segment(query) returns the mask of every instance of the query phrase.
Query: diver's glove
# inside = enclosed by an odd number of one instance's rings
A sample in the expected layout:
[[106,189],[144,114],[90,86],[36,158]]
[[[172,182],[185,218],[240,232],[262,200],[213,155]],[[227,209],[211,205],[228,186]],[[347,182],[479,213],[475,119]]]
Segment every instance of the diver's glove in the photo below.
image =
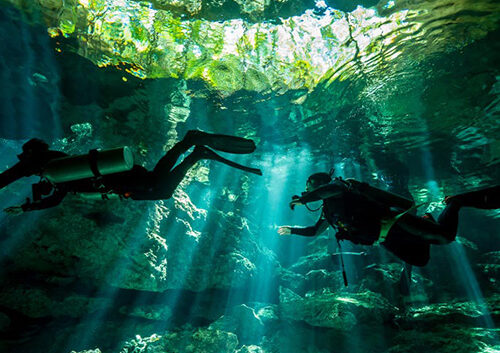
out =
[[4,213],[5,212],[11,215],[18,215],[24,213],[22,206],[12,206],[4,209]]
[[4,211],[5,212],[8,214],[13,215],[18,215],[23,213],[27,211],[29,206],[31,203],[29,198],[27,198],[25,204],[18,206],[13,206],[5,208]]
[[292,227],[288,226],[281,226],[280,228],[279,226],[278,233],[280,235],[291,235],[292,233]]

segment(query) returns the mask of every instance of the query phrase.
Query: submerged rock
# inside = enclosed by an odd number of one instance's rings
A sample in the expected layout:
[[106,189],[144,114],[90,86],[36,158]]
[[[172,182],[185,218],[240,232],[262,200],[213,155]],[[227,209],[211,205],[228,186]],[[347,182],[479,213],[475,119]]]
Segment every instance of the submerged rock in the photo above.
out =
[[456,325],[452,324],[430,330],[406,330],[399,333],[394,338],[395,344],[387,351],[390,353],[412,353],[416,352],[425,353],[433,353],[437,352],[450,353],[492,352],[498,352],[500,347],[496,338],[498,334],[497,330],[477,327],[478,328],[462,328]]
[[258,346],[253,345],[249,346],[243,346],[234,353],[266,353],[266,351],[260,347]]
[[448,323],[470,325],[476,325],[482,322],[486,322],[491,321],[491,315],[498,316],[500,312],[500,296],[494,295],[483,300],[478,298],[477,301],[452,301],[448,303],[436,303],[417,307],[409,308],[405,313],[398,317],[398,322],[402,325],[408,324],[411,327],[417,324],[427,327],[438,326]]
[[[200,291],[210,288],[226,288],[242,286],[250,280],[265,272],[268,277],[273,275],[272,271],[276,268],[272,253],[259,246],[240,217],[215,211],[211,221],[220,231],[216,232],[212,229],[202,233],[194,231],[193,226],[200,227],[205,220],[191,220],[192,224],[179,217],[189,217],[182,210],[176,215],[162,203],[132,202],[89,205],[73,199],[66,200],[59,208],[49,211],[46,221],[41,225],[32,224],[23,229],[27,235],[15,254],[9,253],[15,270],[40,273],[49,276],[58,275],[103,285],[109,285],[120,288],[153,291],[162,291],[168,289],[185,289]],[[82,209],[95,206],[104,211],[112,204],[114,212],[126,216],[124,223],[109,223],[101,227],[81,213]],[[7,225],[14,228],[18,226],[17,221]],[[261,266],[255,266],[258,259]]]
[[149,351],[159,352],[159,348],[156,344],[162,337],[154,334],[149,337],[142,338],[140,335],[136,335],[135,339],[125,342],[125,343],[120,353],[129,353]]
[[371,325],[381,325],[392,319],[398,311],[396,307],[392,305],[383,297],[379,294],[368,291],[357,293],[334,293],[327,291],[322,292],[310,293],[305,297],[300,296],[287,289],[280,290],[280,302],[279,306],[282,318],[294,321],[303,321],[312,326],[334,328],[341,331],[349,331],[355,326],[369,323]]
[[302,257],[300,260],[290,267],[291,271],[301,274],[305,274],[313,270],[321,269],[330,270],[334,270],[338,269],[338,265],[336,261],[332,261],[332,255],[326,252],[318,252]]
[[480,262],[477,266],[482,272],[486,277],[489,283],[494,289],[499,290],[500,288],[500,251],[496,251],[494,252],[490,252],[484,255],[480,258]]
[[150,305],[142,305],[126,306],[122,306],[119,310],[119,312],[125,315],[135,317],[147,319],[149,320],[166,321],[171,318],[172,314],[172,310],[168,306],[159,304],[154,305],[152,304]]
[[232,333],[216,330],[200,328],[196,330],[187,329],[176,333],[168,333],[162,336],[154,335],[144,339],[139,336],[134,340],[127,342],[121,352],[122,353],[140,352],[145,351],[153,353],[161,353],[165,352],[174,353],[211,353],[234,352],[238,344],[237,336]]
[[71,292],[59,293],[41,288],[31,288],[26,286],[14,285],[4,286],[0,291],[0,306],[7,307],[32,318],[55,317],[69,317],[78,318],[82,316],[109,308],[112,302],[110,298],[93,298],[83,295]]
[[[364,268],[362,272],[362,278],[360,282],[360,288],[365,288],[374,292],[381,293],[390,300],[401,301],[405,299],[411,301],[428,301],[429,297],[436,291],[435,285],[432,281],[415,271],[412,272],[409,294],[401,290],[402,283],[401,279],[403,266],[399,263],[387,263],[385,264],[375,264]],[[402,298],[403,294],[408,298]]]
[[236,334],[240,343],[245,344],[259,344],[262,338],[278,320],[277,306],[273,305],[265,306],[257,310],[244,304],[232,308],[229,312],[210,325],[211,328],[232,332]]

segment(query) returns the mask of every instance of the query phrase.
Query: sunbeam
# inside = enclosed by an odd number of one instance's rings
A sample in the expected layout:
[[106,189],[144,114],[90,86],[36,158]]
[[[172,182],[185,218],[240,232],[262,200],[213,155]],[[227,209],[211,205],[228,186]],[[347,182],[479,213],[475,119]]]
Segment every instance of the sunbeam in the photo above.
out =
[[499,352],[500,285],[500,250],[498,246],[500,198],[500,108],[500,2],[493,0],[378,1],[280,0],[276,1],[150,0],[7,0],[0,4],[0,326],[0,352],[29,353],[444,353]]

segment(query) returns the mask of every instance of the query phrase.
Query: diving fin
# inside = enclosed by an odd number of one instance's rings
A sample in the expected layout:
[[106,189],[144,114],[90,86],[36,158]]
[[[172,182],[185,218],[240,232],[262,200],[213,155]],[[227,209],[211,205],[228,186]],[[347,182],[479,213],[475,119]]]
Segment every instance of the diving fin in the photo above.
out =
[[475,191],[469,192],[454,196],[447,196],[444,201],[445,204],[448,204],[452,202],[457,202],[460,206],[465,207],[471,207],[481,209],[496,209],[500,208],[500,185],[495,186]]
[[199,130],[190,130],[186,135],[185,140],[191,144],[196,145],[205,145],[219,151],[236,154],[248,154],[254,152],[256,148],[254,141],[252,140],[240,137],[228,135],[207,133]]
[[248,167],[229,160],[222,157],[213,151],[206,147],[202,146],[196,146],[195,151],[202,153],[204,158],[214,160],[225,164],[234,168],[242,170],[251,173],[262,176],[262,171],[260,170],[261,169]]

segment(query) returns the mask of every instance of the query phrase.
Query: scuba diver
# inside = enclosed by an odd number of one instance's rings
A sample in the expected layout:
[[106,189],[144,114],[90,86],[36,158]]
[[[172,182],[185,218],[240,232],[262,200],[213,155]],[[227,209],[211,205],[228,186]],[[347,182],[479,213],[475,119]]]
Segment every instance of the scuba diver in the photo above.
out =
[[350,179],[335,178],[332,183],[331,173],[317,173],[310,176],[307,181],[306,190],[301,196],[293,196],[289,206],[293,209],[297,205],[306,205],[311,202],[322,200],[322,214],[314,226],[302,228],[298,227],[282,226],[277,230],[280,235],[286,235],[293,234],[305,236],[317,236],[330,226],[336,230],[337,241],[348,240],[355,244],[368,245],[380,244],[392,253],[410,265],[425,266],[430,258],[430,245],[447,244],[455,240],[458,224],[458,217],[461,207],[470,207],[482,209],[495,209],[500,208],[500,185],[451,197],[446,197],[444,201],[446,206],[436,222],[429,213],[420,218],[411,212],[417,207],[412,201],[395,194],[372,187],[367,184]]
[[[33,200],[28,199],[23,205],[8,207],[3,211],[14,214],[53,207],[59,204],[68,193],[80,194],[91,198],[106,199],[115,198],[139,200],[161,200],[170,198],[190,168],[199,161],[203,159],[215,160],[235,168],[262,176],[262,170],[241,165],[221,157],[207,146],[220,151],[237,154],[248,154],[254,152],[256,147],[253,140],[228,135],[212,134],[196,130],[190,130],[181,141],[176,144],[161,158],[152,171],[133,163],[132,153],[127,147],[104,151],[92,150],[87,155],[69,156],[62,152],[49,150],[48,144],[38,139],[32,139],[23,145],[23,152],[18,156],[19,160],[17,164],[0,174],[0,189],[22,177],[37,175],[41,176],[41,181],[33,185]],[[195,149],[176,166],[178,158],[194,145]]]

